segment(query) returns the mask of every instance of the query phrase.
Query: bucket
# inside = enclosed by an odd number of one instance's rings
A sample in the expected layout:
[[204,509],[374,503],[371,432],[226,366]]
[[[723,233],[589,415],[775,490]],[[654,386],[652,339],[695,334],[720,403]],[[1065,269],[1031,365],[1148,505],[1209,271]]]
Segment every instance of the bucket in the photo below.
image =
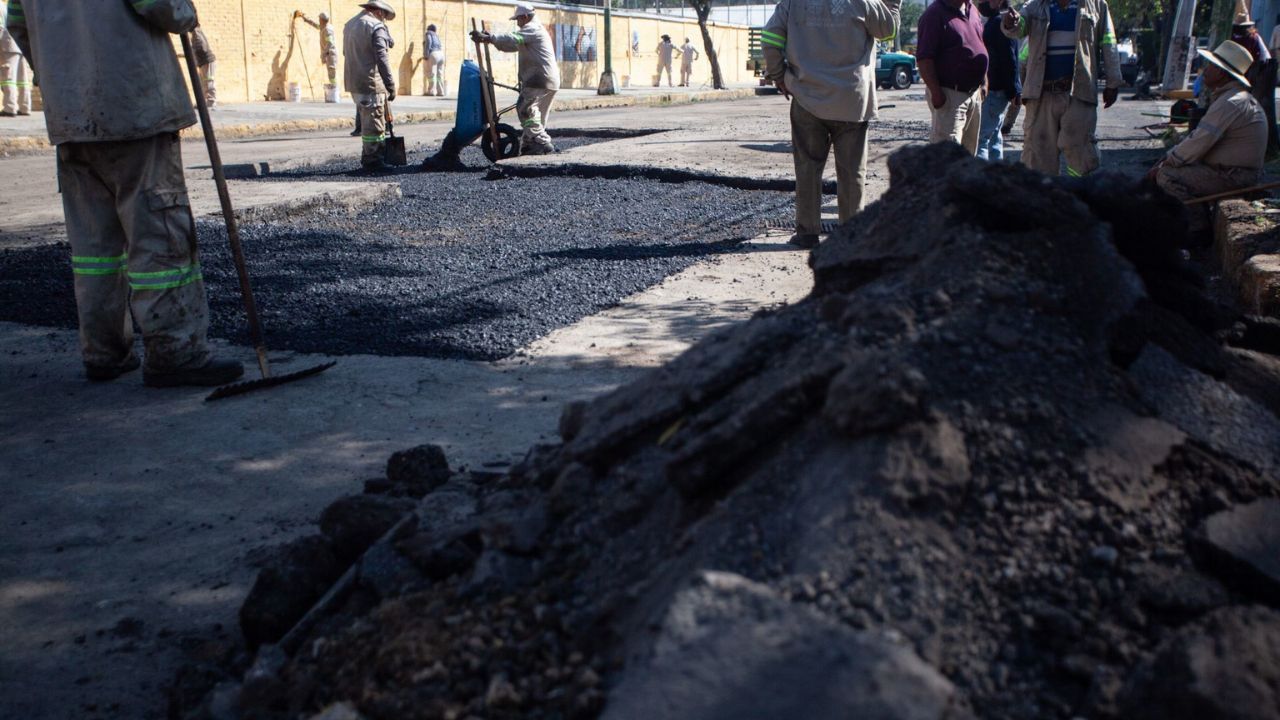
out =
[[325,103],[339,103],[339,92],[337,86],[334,84],[326,84],[324,89]]
[[302,101],[302,93],[300,83],[296,82],[290,82],[288,85],[288,101],[296,103]]

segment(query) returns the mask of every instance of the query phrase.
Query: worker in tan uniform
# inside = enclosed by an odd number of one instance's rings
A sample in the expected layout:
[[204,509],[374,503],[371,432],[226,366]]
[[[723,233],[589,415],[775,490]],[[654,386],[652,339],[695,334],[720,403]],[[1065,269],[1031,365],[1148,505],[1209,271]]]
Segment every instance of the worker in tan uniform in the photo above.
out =
[[195,227],[185,184],[178,131],[197,122],[169,33],[188,32],[197,24],[191,0],[136,0],[132,3],[52,0],[9,0],[7,26],[41,81],[48,135],[57,148],[57,169],[70,245],[83,360],[90,380],[111,380],[140,366],[133,349],[133,322],[141,329],[145,353],[144,381],[148,386],[219,385],[236,379],[244,371],[238,361],[212,359],[207,342],[208,309],[196,247]]
[[681,79],[680,86],[685,87],[689,87],[692,72],[693,62],[699,59],[699,54],[697,49],[692,43],[690,38],[686,37],[684,45],[679,48],[681,64]]
[[328,91],[336,85],[337,52],[335,32],[327,13],[322,12],[318,14],[318,22],[312,20],[300,11],[296,11],[297,16],[310,26],[319,31],[321,60],[327,70],[326,102],[331,102],[332,94]]
[[216,57],[202,28],[198,24],[191,30],[191,41],[193,54],[198,71],[205,89],[205,95],[207,106],[212,110],[216,105],[216,83],[215,79],[217,66]]
[[662,76],[665,71],[669,88],[672,86],[672,66],[675,47],[669,35],[665,34],[661,36],[661,40],[656,49],[656,52],[658,60],[657,71],[654,82],[654,88],[660,86]]
[[[1181,201],[1249,187],[1260,182],[1267,144],[1267,119],[1261,105],[1250,91],[1246,74],[1255,60],[1247,49],[1232,41],[1225,41],[1213,51],[1197,50],[1204,60],[1203,80],[1212,97],[1212,102],[1197,127],[1167,153],[1148,175],[1164,190]],[[1190,214],[1189,233],[1204,235],[1209,229],[1208,203],[1199,203],[1187,207]]]
[[1101,55],[1106,81],[1102,105],[1108,109],[1116,101],[1122,80],[1113,23],[1106,0],[1031,0],[1019,14],[1010,7],[1002,20],[1002,31],[1011,39],[1027,41],[1027,62],[1022,97],[1024,112],[1024,142],[1021,160],[1026,166],[1050,175],[1059,174],[1060,159],[1065,159],[1066,175],[1080,177],[1101,166],[1096,136],[1097,114],[1097,57]]
[[536,18],[534,8],[526,2],[516,3],[512,18],[519,27],[514,33],[494,35],[486,32],[472,31],[472,40],[492,44],[501,51],[518,53],[518,72],[521,88],[516,110],[522,126],[521,154],[544,154],[554,152],[555,148],[546,130],[552,104],[560,83],[560,74],[551,40],[546,30]]
[[16,42],[4,27],[7,13],[7,5],[0,0],[0,98],[3,102],[0,106],[0,115],[8,117],[30,114],[31,108],[32,84],[27,65]]
[[818,4],[804,0],[781,0],[760,34],[768,77],[790,102],[791,133],[796,179],[796,226],[790,243],[802,248],[817,247],[821,230],[822,178],[829,153],[834,145],[839,218],[843,225],[861,209],[865,178],[868,123],[877,116],[875,85],[876,40],[895,36],[900,20],[900,0],[832,0]]
[[389,52],[394,44],[385,22],[395,18],[396,12],[383,0],[371,0],[359,6],[364,10],[346,23],[344,30],[344,70],[345,88],[351,95],[357,106],[362,145],[361,163],[366,171],[379,171],[387,168],[384,161],[386,105],[396,98],[396,87],[390,66]]

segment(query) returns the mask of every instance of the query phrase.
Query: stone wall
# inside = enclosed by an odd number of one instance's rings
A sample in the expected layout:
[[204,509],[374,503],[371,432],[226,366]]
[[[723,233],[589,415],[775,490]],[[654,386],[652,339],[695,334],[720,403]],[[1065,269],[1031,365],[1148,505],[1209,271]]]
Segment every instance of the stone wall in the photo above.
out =
[[[220,102],[285,100],[290,83],[298,82],[304,99],[321,100],[326,76],[320,60],[319,33],[304,22],[292,20],[293,10],[301,10],[314,20],[321,11],[331,16],[341,48],[343,24],[360,9],[353,3],[324,0],[294,0],[284,4],[270,0],[195,0],[202,24],[218,59],[216,78]],[[513,3],[469,2],[465,0],[388,0],[397,10],[397,17],[388,24],[395,41],[392,60],[401,94],[424,94],[423,37],[427,24],[435,23],[446,48],[447,76],[451,94],[462,59],[474,56],[474,46],[467,37],[472,18],[489,23],[492,30],[501,32],[515,26],[509,19]],[[693,20],[627,13],[615,13],[613,20],[613,67],[622,85],[651,85],[656,69],[656,46],[662,33],[670,34],[677,46],[690,37],[702,56],[695,65],[694,86],[710,85],[710,65],[706,60],[699,29]],[[561,52],[579,58],[561,60],[563,88],[596,88],[603,66],[603,13],[597,8],[536,5],[541,22],[547,26]],[[748,82],[746,25],[713,25],[711,32],[727,83]],[[492,52],[496,81],[513,85],[516,78],[515,55]],[[338,84],[341,90],[342,67],[339,53]]]

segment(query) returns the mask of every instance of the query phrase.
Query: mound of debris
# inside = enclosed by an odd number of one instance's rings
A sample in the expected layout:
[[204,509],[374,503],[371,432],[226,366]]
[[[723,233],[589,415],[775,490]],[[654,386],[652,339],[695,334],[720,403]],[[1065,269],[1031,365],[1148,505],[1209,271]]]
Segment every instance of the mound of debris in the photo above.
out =
[[1280,421],[1258,398],[1277,359],[1223,345],[1217,338],[1251,336],[1229,311],[1209,300],[1176,253],[1180,212],[1166,197],[1111,176],[1064,184],[1016,166],[976,162],[951,145],[902,150],[890,159],[890,192],[814,252],[812,297],[711,336],[671,364],[595,401],[565,408],[561,444],[537,447],[507,475],[441,474],[439,462],[393,463],[402,477],[368,487],[390,498],[412,486],[425,493],[407,522],[402,520],[347,571],[343,593],[329,592],[326,617],[291,633],[279,648],[264,647],[236,697],[241,717],[490,718],[1129,718],[1280,718],[1280,614],[1277,610]]

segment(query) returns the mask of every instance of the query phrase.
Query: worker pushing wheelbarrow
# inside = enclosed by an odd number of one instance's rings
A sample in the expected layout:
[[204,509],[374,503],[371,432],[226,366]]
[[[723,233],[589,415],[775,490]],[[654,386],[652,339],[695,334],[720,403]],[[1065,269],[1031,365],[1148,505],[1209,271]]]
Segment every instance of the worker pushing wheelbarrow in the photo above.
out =
[[[455,125],[436,154],[423,162],[424,169],[437,170],[461,169],[460,151],[479,137],[484,155],[492,162],[520,155],[544,154],[556,151],[545,128],[560,79],[559,70],[550,38],[545,29],[534,17],[535,11],[531,4],[517,3],[512,19],[519,25],[515,32],[497,35],[478,29],[473,18],[471,36],[476,45],[477,63],[470,60],[464,61],[459,77],[459,92]],[[519,86],[513,87],[494,82],[488,47],[490,43],[502,51],[517,52],[519,60]],[[504,108],[498,108],[494,91],[495,85],[518,92],[518,103]],[[499,121],[501,116],[513,109],[517,111],[521,126],[520,130]]]

